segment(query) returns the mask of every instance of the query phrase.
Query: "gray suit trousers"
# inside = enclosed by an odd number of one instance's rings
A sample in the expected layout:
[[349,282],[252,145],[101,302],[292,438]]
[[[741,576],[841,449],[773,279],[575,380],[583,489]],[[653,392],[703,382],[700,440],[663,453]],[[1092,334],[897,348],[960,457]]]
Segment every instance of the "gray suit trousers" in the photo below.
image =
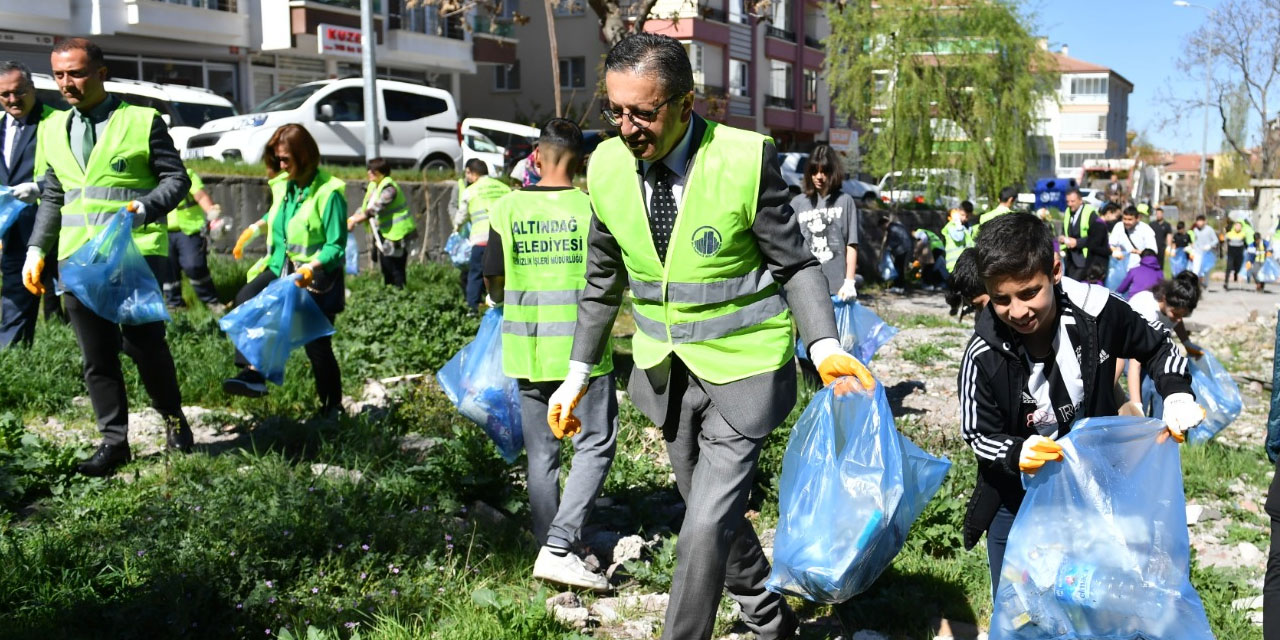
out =
[[741,605],[743,621],[762,640],[786,637],[795,629],[795,618],[782,597],[763,588],[771,570],[756,533],[744,514],[763,439],[745,436],[730,426],[702,387],[703,383],[677,363],[674,368],[669,396],[673,405],[663,431],[679,491],[686,503],[686,512],[677,543],[677,565],[674,573],[663,635],[664,640],[703,640],[711,638],[719,602],[724,589]]

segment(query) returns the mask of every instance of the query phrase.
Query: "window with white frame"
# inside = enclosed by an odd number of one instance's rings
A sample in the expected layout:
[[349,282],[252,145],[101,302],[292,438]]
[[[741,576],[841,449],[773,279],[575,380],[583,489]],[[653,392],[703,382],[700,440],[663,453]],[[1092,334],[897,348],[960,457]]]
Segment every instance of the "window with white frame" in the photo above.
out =
[[770,60],[770,95],[779,98],[794,98],[792,78],[792,64],[778,60]]
[[734,96],[745,97],[749,96],[750,85],[749,80],[749,64],[745,61],[734,59],[730,59],[730,94]]
[[1105,158],[1105,154],[1101,152],[1070,152],[1059,154],[1059,170],[1081,167],[1085,160]]
[[731,23],[741,23],[745,24],[749,21],[745,8],[745,4],[744,0],[729,0],[729,19]]
[[561,88],[585,88],[585,57],[568,57],[559,59],[559,80]]
[[494,89],[500,91],[515,91],[520,89],[520,69],[519,60],[507,65],[495,65],[494,70],[495,76]]
[[1081,77],[1070,79],[1070,93],[1074,96],[1106,96],[1108,93],[1108,79],[1105,77]]
[[790,5],[789,0],[772,0],[770,8],[771,26],[789,32],[792,28],[792,21],[790,15]]

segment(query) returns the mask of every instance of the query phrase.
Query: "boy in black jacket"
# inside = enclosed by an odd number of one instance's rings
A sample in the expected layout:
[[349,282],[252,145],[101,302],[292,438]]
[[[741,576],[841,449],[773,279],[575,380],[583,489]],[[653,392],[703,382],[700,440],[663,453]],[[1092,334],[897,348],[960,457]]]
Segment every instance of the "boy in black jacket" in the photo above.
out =
[[1116,415],[1113,393],[1116,361],[1135,357],[1153,376],[1157,391],[1165,398],[1165,422],[1172,437],[1182,442],[1185,430],[1198,424],[1205,414],[1192,395],[1186,359],[1177,352],[1166,331],[1148,323],[1125,302],[1102,287],[1064,278],[1048,226],[1030,213],[1006,214],[984,225],[976,246],[977,267],[991,300],[978,315],[976,329],[963,357],[958,378],[962,434],[978,458],[977,483],[965,515],[964,538],[966,548],[972,548],[986,531],[993,595],[996,589],[1009,529],[1024,495],[1020,473],[1034,473],[1047,462],[1061,461],[1061,447],[1053,440],[1067,433],[1077,418]]

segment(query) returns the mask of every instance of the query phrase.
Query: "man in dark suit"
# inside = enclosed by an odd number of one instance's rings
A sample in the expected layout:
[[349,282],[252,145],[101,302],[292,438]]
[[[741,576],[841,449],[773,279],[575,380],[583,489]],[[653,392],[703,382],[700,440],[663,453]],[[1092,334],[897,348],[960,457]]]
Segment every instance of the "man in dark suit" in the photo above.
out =
[[27,204],[2,239],[4,250],[0,263],[3,282],[0,286],[0,347],[8,347],[20,343],[29,345],[34,337],[40,298],[26,290],[22,283],[21,272],[25,256],[25,249],[34,224],[39,190],[34,177],[37,152],[37,127],[54,109],[38,102],[28,67],[18,62],[0,62],[0,104],[5,112],[0,118],[0,184],[9,187],[14,195]]
[[1066,192],[1067,211],[1064,216],[1064,236],[1060,237],[1059,241],[1064,253],[1064,264],[1066,276],[1079,281],[1089,281],[1090,266],[1094,264],[1102,264],[1102,273],[1105,278],[1105,268],[1109,255],[1108,228],[1093,206],[1084,202],[1078,189],[1072,188]]
[[668,640],[710,639],[721,594],[726,590],[741,605],[744,622],[763,640],[795,637],[799,622],[782,598],[764,588],[771,569],[744,511],[764,438],[787,416],[797,400],[792,315],[825,383],[855,375],[868,388],[876,383],[864,366],[839,348],[826,276],[804,244],[771,140],[759,134],[712,123],[694,114],[693,78],[688,56],[677,40],[643,32],[620,41],[605,61],[608,106],[602,114],[620,133],[595,149],[587,175],[594,213],[588,236],[586,284],[580,298],[568,377],[550,399],[548,420],[561,428],[577,419],[571,413],[584,388],[593,363],[599,361],[625,289],[631,287],[637,331],[632,341],[635,369],[630,380],[630,398],[663,432],[678,489],[686,502],[663,637]]

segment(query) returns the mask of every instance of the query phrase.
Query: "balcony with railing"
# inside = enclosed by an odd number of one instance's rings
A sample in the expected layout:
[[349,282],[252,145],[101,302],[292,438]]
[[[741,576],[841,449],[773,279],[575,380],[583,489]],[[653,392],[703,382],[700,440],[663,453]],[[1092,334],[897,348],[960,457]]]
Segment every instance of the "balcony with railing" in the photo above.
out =
[[805,35],[804,40],[805,46],[815,49],[821,50],[825,50],[825,46],[822,41],[809,35]]
[[1086,141],[1099,140],[1106,140],[1106,131],[1062,131],[1059,136],[1060,140]]
[[430,3],[419,3],[408,0],[389,0],[388,27],[383,40],[384,47],[379,53],[379,63],[402,65],[407,67],[422,66],[435,70],[475,73],[476,65],[472,43],[467,41],[464,13],[443,14],[439,7]]
[[794,97],[766,95],[764,97],[764,103],[766,107],[780,109],[795,110],[795,101]]
[[405,6],[411,4],[405,0],[392,0],[389,9],[389,29],[405,31],[455,40],[465,40],[465,20],[458,12],[448,16],[443,16],[439,7],[429,4],[417,4],[417,6]]
[[[244,47],[250,45],[248,15],[238,0],[124,0],[117,6],[123,9],[123,16],[113,13],[111,2],[101,1],[102,14],[98,30],[91,29],[92,34],[116,32],[126,34],[198,42],[217,45]],[[116,17],[123,17],[122,22],[113,24]],[[43,3],[25,3],[28,8]]]
[[494,18],[484,15],[475,15],[472,22],[473,35],[477,37],[487,37],[506,38],[513,39],[515,36],[514,24],[509,20],[501,18]]
[[796,32],[771,26],[766,27],[766,34],[767,36],[794,43],[798,40],[795,33]]

